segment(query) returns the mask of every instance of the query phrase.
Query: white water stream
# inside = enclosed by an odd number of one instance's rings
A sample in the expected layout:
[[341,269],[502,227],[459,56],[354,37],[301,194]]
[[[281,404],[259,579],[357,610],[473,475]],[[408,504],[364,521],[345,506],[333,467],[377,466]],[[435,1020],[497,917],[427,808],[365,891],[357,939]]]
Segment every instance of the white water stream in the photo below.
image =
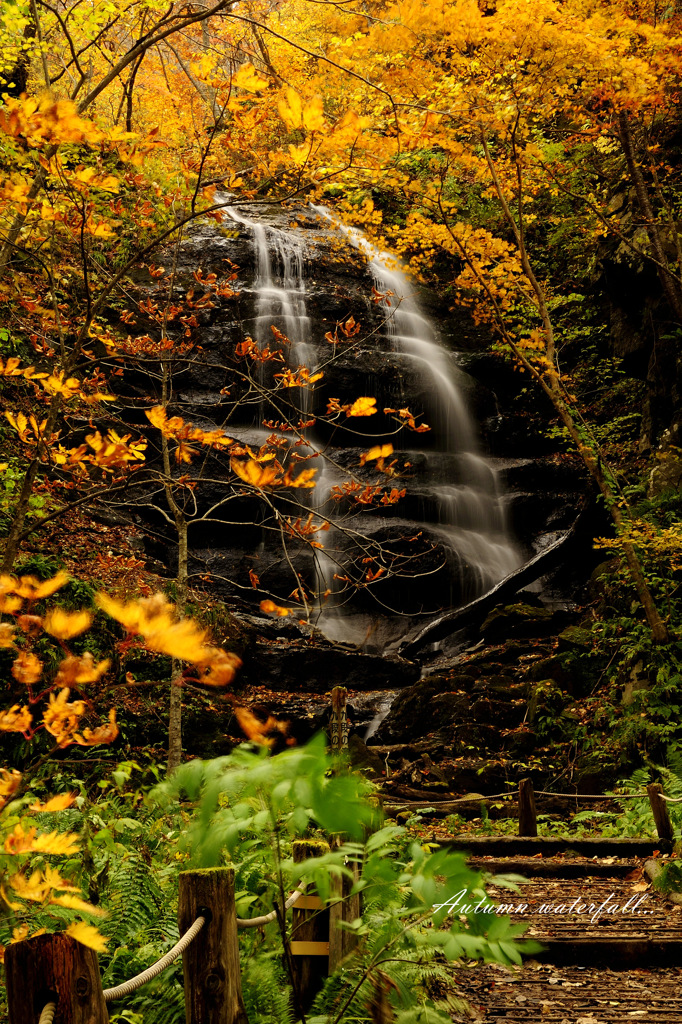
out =
[[[433,324],[420,309],[410,278],[400,269],[394,256],[376,250],[359,230],[334,222],[326,209],[313,206],[317,214],[330,223],[330,231],[341,234],[366,256],[376,290],[385,296],[381,304],[386,319],[383,345],[415,363],[428,388],[429,408],[410,410],[422,414],[436,433],[438,451],[451,455],[451,479],[440,474],[429,486],[428,499],[438,512],[427,528],[444,545],[451,573],[458,573],[466,584],[461,588],[465,601],[481,595],[515,569],[522,561],[507,528],[497,475],[478,449],[475,427],[457,382],[458,372],[451,356],[439,341]],[[315,339],[306,307],[307,278],[305,271],[306,240],[302,229],[284,229],[249,219],[232,207],[228,215],[250,232],[256,254],[255,317],[252,335],[260,346],[273,345],[272,324],[290,339],[289,364],[294,370],[303,365],[312,372],[318,359],[316,341],[322,345],[322,324]],[[332,600],[320,606],[318,625],[331,639],[361,642],[368,630],[367,616],[348,616]],[[321,457],[313,462],[319,468],[309,507],[314,511],[322,512],[337,474]],[[334,590],[333,577],[339,570],[339,563],[324,551],[317,551],[320,591]],[[303,415],[311,410],[311,390],[300,387],[298,400]],[[419,447],[418,434],[403,437],[406,446]],[[332,531],[318,535],[331,552]],[[377,361],[386,354],[378,339]],[[312,440],[310,450],[317,450]],[[410,405],[409,394],[404,404]]]

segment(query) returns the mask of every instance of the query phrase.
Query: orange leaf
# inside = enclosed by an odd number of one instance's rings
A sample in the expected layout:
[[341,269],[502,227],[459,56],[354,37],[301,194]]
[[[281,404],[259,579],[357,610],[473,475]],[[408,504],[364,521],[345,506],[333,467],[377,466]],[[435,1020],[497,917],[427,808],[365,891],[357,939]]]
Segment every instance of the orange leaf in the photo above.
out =
[[370,416],[377,412],[376,405],[376,399],[369,397],[360,397],[347,410],[347,416],[352,417]]
[[260,610],[266,613],[274,613],[279,617],[284,617],[292,614],[292,610],[278,605],[270,600],[263,600],[260,604]]

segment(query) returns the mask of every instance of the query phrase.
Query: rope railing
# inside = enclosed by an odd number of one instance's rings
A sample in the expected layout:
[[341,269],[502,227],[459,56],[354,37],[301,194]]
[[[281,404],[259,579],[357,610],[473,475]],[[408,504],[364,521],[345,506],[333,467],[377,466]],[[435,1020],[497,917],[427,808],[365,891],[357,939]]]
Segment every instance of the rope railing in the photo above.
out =
[[[242,929],[247,928],[263,926],[276,920],[278,911],[274,910],[267,914],[249,919],[236,918],[237,927]],[[296,889],[285,902],[285,910],[291,909],[305,893],[300,889]]]
[[642,793],[620,794],[593,794],[571,793],[560,793],[549,791],[534,790],[535,795],[574,799],[579,800],[604,800],[617,801],[631,799],[647,799],[647,795],[646,791]]
[[[206,922],[205,916],[199,916],[192,925],[172,948],[169,952],[148,968],[128,981],[114,987],[104,990],[103,994],[104,1000],[108,1002],[128,995],[157,976],[170,966],[188,947],[200,931]],[[42,1017],[39,1024],[43,1024]],[[45,1024],[51,1024],[47,1020]]]
[[668,811],[668,804],[682,804],[682,797],[671,797],[664,794],[660,783],[650,783],[644,791],[632,793],[587,794],[577,793],[561,793],[543,790],[534,790],[531,779],[519,780],[518,794],[511,791],[492,795],[473,794],[463,797],[435,800],[426,795],[421,799],[414,798],[405,800],[385,794],[393,802],[384,804],[385,808],[393,812],[401,810],[412,811],[423,808],[439,809],[441,814],[455,811],[463,805],[488,805],[497,800],[516,797],[518,801],[518,837],[538,838],[537,816],[535,797],[568,800],[577,803],[590,801],[619,803],[629,800],[648,800],[654,820],[658,839],[667,844],[674,843],[674,827]]
[[[104,990],[103,995],[106,1003],[128,995],[156,977],[165,970],[185,951],[204,925],[206,920],[204,916],[199,916],[192,925],[172,948],[161,958],[144,971],[125,982],[111,988]],[[236,918],[237,928],[261,927],[275,920],[278,912],[274,910],[267,914],[248,919]],[[285,910],[291,909],[304,894],[304,890],[296,889],[285,902]],[[51,1024],[52,1018],[46,1017],[45,1021],[41,1020],[38,1024]]]
[[[435,799],[431,800],[426,798],[419,800],[413,798],[402,800],[389,794],[383,794],[391,799],[391,806],[399,804],[402,806],[417,805],[424,807],[431,804],[435,807],[439,804],[478,803],[505,798],[516,798],[519,794],[514,789],[503,793],[491,794],[477,794],[469,796]],[[597,794],[565,793],[550,791],[534,790],[534,795],[581,801],[587,800],[604,801],[616,801],[636,799],[649,799],[646,791],[636,793],[618,794]],[[670,803],[682,803],[682,797],[676,799],[661,793],[661,798]]]
[[53,1024],[53,1022],[56,1010],[56,1003],[52,1002],[48,1002],[44,1007],[40,1015],[38,1024]]

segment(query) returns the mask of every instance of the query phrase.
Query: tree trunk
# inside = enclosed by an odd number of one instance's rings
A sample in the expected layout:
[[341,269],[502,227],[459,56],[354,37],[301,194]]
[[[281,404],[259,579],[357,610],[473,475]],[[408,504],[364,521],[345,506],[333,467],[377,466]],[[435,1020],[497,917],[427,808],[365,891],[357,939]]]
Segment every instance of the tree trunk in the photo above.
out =
[[618,113],[618,133],[630,176],[634,185],[637,199],[657,266],[657,273],[667,299],[678,323],[682,324],[682,297],[679,286],[669,268],[669,261],[665,253],[657,221],[651,203],[647,186],[642,173],[641,167],[636,157],[633,138],[627,112],[623,110]]
[[[601,460],[585,442],[563,397],[560,372],[557,363],[553,324],[543,287],[534,273],[526,248],[523,228],[522,183],[522,167],[516,155],[515,141],[513,147],[519,193],[518,224],[507,200],[484,134],[481,139],[488,167],[504,216],[516,239],[523,270],[535,296],[545,335],[546,356],[549,367],[545,378],[519,349],[508,330],[503,314],[481,275],[462,249],[462,253],[489,297],[501,335],[525,368],[540,385],[550,400],[602,494],[615,524],[621,531],[626,521],[620,509],[619,497],[614,491],[602,467]],[[630,573],[655,643],[667,643],[670,638],[668,629],[660,617],[634,547],[630,542],[623,542],[623,550]],[[638,198],[647,217],[651,230],[650,236],[655,253],[665,260],[641,172],[634,159],[627,116],[623,111],[621,115],[622,142],[629,145],[628,167],[632,161],[631,173],[639,175]],[[670,274],[666,272],[661,281],[670,288],[671,305],[682,312],[682,306]]]
[[[599,459],[595,457],[591,449],[586,446],[581,438],[575,422],[564,402],[554,390],[546,387],[547,392],[552,400],[555,408],[579,451],[587,468],[601,491],[610,514],[617,528],[621,530],[626,525],[626,520],[621,511],[618,495],[614,493]],[[670,639],[668,629],[659,614],[649,587],[645,579],[636,550],[630,542],[623,542],[623,552],[639,599],[642,606],[655,643],[667,643]]]
[[[180,765],[182,756],[182,694],[181,681],[182,667],[181,662],[173,659],[172,664],[170,692],[169,733],[169,742],[167,771],[170,776]],[[178,512],[175,517],[178,530],[178,545],[177,602],[178,608],[182,613],[187,599],[188,535],[187,523],[182,513]]]

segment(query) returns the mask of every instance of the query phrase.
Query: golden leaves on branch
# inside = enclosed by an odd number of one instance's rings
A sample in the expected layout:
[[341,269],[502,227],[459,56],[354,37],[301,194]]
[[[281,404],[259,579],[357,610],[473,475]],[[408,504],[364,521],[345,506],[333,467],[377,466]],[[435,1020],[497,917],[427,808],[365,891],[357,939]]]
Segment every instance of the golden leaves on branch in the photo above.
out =
[[19,788],[22,778],[21,773],[15,769],[11,770],[3,767],[0,770],[0,809],[10,800]]
[[[239,358],[248,358],[255,362],[259,362],[263,363],[269,361],[283,362],[284,358],[280,349],[273,350],[267,345],[262,349],[258,345],[251,337],[247,336],[244,340],[236,345],[235,350],[235,355]],[[283,340],[288,342],[288,340],[282,336]]]
[[430,426],[424,423],[417,425],[415,417],[408,408],[400,409],[384,408],[384,414],[391,415],[404,426],[411,430],[418,433],[430,431]]
[[111,743],[117,738],[119,731],[116,721],[116,711],[112,708],[109,712],[109,719],[107,724],[101,725],[93,729],[86,727],[83,732],[74,734],[74,739],[77,744],[83,746],[91,746]]
[[[41,459],[45,462],[50,462],[64,469],[85,475],[88,465],[95,466],[106,472],[125,467],[128,462],[144,461],[144,452],[147,447],[147,441],[141,440],[128,444],[132,435],[120,436],[111,428],[104,439],[99,431],[86,436],[84,444],[69,449],[57,444],[60,433],[55,433],[48,437],[45,433],[47,418],[39,422],[33,414],[27,416],[21,412],[16,414],[6,410],[5,417],[25,444],[33,446],[42,443]],[[81,394],[90,404],[95,398],[110,400],[113,396],[96,395],[85,396]]]
[[186,442],[195,441],[212,448],[222,449],[235,443],[233,439],[227,436],[222,429],[206,430],[186,423],[180,416],[168,417],[166,409],[162,406],[156,406],[151,409],[145,411],[145,415],[152,425],[161,431],[162,435],[167,438],[176,441],[178,445],[175,454],[176,461],[189,463],[196,450]]
[[30,729],[32,722],[32,716],[27,706],[20,706],[16,703],[8,710],[4,712],[0,711],[0,732],[16,732],[25,733]]
[[376,398],[370,397],[360,397],[353,402],[341,405],[338,399],[332,398],[328,399],[327,415],[333,415],[341,412],[345,412],[347,417],[361,417],[373,415],[377,413],[376,402]]
[[308,369],[304,367],[300,367],[295,371],[288,369],[281,373],[273,376],[280,381],[280,386],[287,388],[298,387],[307,387],[319,380],[324,376],[323,372],[310,373]]
[[345,498],[354,504],[370,506],[374,504],[389,505],[395,504],[406,495],[406,490],[394,488],[389,492],[382,492],[381,487],[369,484],[365,486],[357,481],[347,481],[340,485],[335,485],[331,488],[330,497],[337,502]]
[[43,804],[36,802],[30,805],[30,809],[38,813],[50,813],[66,809],[73,805],[77,795],[73,793],[64,793],[51,798],[47,802]]
[[21,823],[17,823],[5,840],[3,848],[6,854],[16,855],[34,852],[38,852],[48,855],[70,855],[79,851],[79,838],[72,834],[54,831],[50,833],[38,834],[36,828],[32,826],[26,832]]
[[277,460],[263,464],[259,460],[251,458],[247,460],[232,458],[229,463],[232,470],[243,482],[259,489],[282,484],[282,466]]
[[35,148],[48,143],[56,144],[65,143],[97,143],[103,140],[105,136],[92,122],[79,116],[76,105],[73,101],[66,99],[55,100],[49,92],[45,92],[39,97],[23,96],[19,99],[9,98],[0,113],[0,128],[5,134],[15,138],[21,136],[28,145]]
[[[233,708],[235,716],[242,730],[251,741],[263,746],[272,747],[277,741],[277,733],[286,735],[289,723],[276,719],[270,714],[263,723],[246,707],[237,705]],[[286,745],[291,745],[293,741],[289,738]]]
[[266,89],[268,85],[267,79],[262,78],[256,70],[252,63],[248,62],[240,67],[235,74],[231,76],[231,85],[251,92],[257,92]]
[[197,681],[204,685],[214,687],[227,687],[232,683],[237,672],[242,665],[242,660],[236,654],[217,648],[207,648],[207,658],[195,663],[197,671]]
[[[80,698],[72,699],[72,687],[99,680],[111,665],[108,659],[96,662],[90,652],[74,656],[65,646],[65,642],[89,629],[93,616],[89,611],[70,612],[55,606],[42,615],[36,613],[34,603],[54,593],[69,580],[63,572],[52,580],[43,582],[33,577],[0,576],[0,597],[4,603],[2,610],[15,616],[17,627],[4,623],[2,633],[5,648],[22,642],[17,625],[29,642],[42,631],[55,638],[66,652],[51,683],[47,679],[44,692],[33,698],[32,687],[43,677],[44,665],[31,649],[19,648],[12,669],[14,678],[27,686],[30,704],[50,695],[38,728],[44,729],[61,749],[72,744],[88,747],[113,742],[119,733],[115,709],[110,709],[107,721],[95,727],[84,726],[90,703]],[[223,688],[231,683],[242,662],[237,655],[206,644],[206,631],[190,619],[179,619],[177,609],[161,595],[126,603],[99,594],[98,605],[122,624],[131,638],[139,635],[146,648],[194,663],[194,676],[186,672],[184,678],[208,687]],[[78,888],[65,882],[54,868],[42,867],[32,872],[25,868],[4,879],[0,891],[0,902],[15,911],[27,910],[24,904],[40,904],[46,911],[50,906],[101,917],[103,912],[80,897]],[[29,820],[18,821],[1,839],[3,853],[14,858],[60,856],[71,857],[79,851],[79,839],[76,834],[56,830],[41,834]],[[0,711],[0,732],[23,732],[29,739],[37,732],[29,705],[14,704],[9,710]],[[4,767],[0,769],[0,810],[21,794],[22,774]],[[73,806],[77,795],[66,792],[29,805],[34,814],[59,813]],[[94,926],[80,921],[71,924],[66,932],[95,949],[103,950],[105,941]],[[17,941],[29,935],[28,925],[21,925],[15,937]]]
[[242,663],[237,655],[206,644],[207,632],[190,619],[178,619],[176,608],[161,594],[125,604],[100,593],[96,599],[99,607],[124,626],[131,639],[140,635],[146,648],[194,664],[198,674],[193,680],[212,687],[224,687],[230,684]]
[[[51,596],[69,582],[69,576],[65,571],[60,571],[50,579],[42,581],[33,576],[23,576],[18,579],[8,575],[0,575],[0,595],[12,593],[31,602]],[[0,611],[8,610],[0,606]]]
[[197,626],[192,619],[177,619],[175,607],[161,594],[131,602],[125,604],[104,594],[98,594],[96,600],[99,607],[123,626],[130,636],[142,636],[146,648],[183,660],[197,662],[203,660],[206,650],[204,643],[207,631]]
[[98,952],[102,952],[106,950],[107,940],[95,927],[84,922],[79,922],[70,924],[65,933],[82,944]]
[[[325,340],[329,343],[334,345],[348,341],[351,341],[360,333],[361,325],[355,321],[354,317],[351,315],[343,322],[337,324],[333,333],[329,332],[325,332]],[[342,337],[338,336],[340,330]],[[373,292],[376,291],[373,287]]]
[[260,610],[268,614],[274,614],[279,617],[285,617],[292,614],[292,609],[281,606],[271,600],[267,599],[260,602]]
[[292,87],[286,87],[278,104],[277,108],[281,118],[290,129],[303,129],[310,132],[321,130],[325,127],[325,122],[322,99],[318,96],[314,96],[306,100]]
[[110,428],[105,439],[98,430],[94,434],[86,435],[85,444],[71,449],[65,449],[61,446],[51,454],[52,461],[66,469],[73,469],[85,474],[88,464],[96,466],[105,472],[123,468],[130,462],[144,461],[147,441],[141,440],[128,444],[132,435],[127,434],[122,437]]
[[31,366],[23,368],[20,367],[21,358],[15,357],[8,357],[6,361],[0,358],[0,376],[15,377],[23,376],[24,378],[32,380],[40,380],[48,377],[48,373],[37,373],[35,367]]
[[92,614],[86,611],[74,612],[68,612],[63,609],[56,607],[49,610],[43,618],[43,627],[46,632],[60,640],[69,640],[87,630],[92,622]]
[[35,684],[41,678],[43,667],[42,663],[33,652],[24,651],[20,651],[13,664],[11,671],[14,678],[19,682],[28,686]]
[[233,457],[230,461],[231,470],[245,483],[260,490],[268,487],[297,488],[312,489],[315,485],[314,478],[317,472],[316,468],[305,469],[296,474],[292,464],[284,468],[272,452],[256,455],[251,452],[252,457],[245,460]]
[[79,725],[81,717],[86,713],[86,703],[82,700],[69,702],[70,689],[66,686],[57,693],[50,693],[48,706],[43,713],[43,725],[46,731],[52,735],[60,747],[65,747],[75,742],[75,735]]
[[360,465],[363,466],[368,462],[373,461],[377,461],[377,468],[381,471],[384,467],[384,459],[390,456],[394,451],[392,443],[388,443],[383,445],[374,446],[366,452],[361,453],[360,460]]
[[79,656],[69,655],[60,663],[55,680],[55,685],[62,686],[77,687],[99,680],[108,670],[111,664],[110,659],[105,659],[95,664],[93,656],[90,652],[86,652]]
[[315,548],[322,549],[323,545],[318,541],[308,539],[314,535],[321,532],[327,532],[330,528],[330,523],[326,521],[317,519],[311,512],[305,520],[299,517],[295,520],[288,517],[282,522],[286,533],[294,538],[306,541],[311,547]]

